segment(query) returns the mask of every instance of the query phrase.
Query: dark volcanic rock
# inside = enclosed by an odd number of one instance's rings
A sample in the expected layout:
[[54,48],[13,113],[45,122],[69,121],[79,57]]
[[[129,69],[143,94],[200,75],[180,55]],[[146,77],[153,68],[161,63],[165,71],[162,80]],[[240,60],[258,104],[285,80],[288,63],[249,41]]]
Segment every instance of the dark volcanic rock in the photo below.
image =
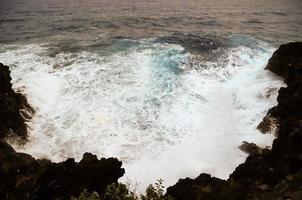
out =
[[278,50],[276,50],[271,58],[270,58],[266,68],[267,69],[278,75],[283,77],[287,80],[290,81],[290,79],[289,79],[291,75],[296,75],[301,76],[302,64],[301,48],[302,42],[297,42],[295,43],[290,43],[281,45]]
[[89,153],[85,153],[81,161],[77,163],[72,159],[68,159],[64,162],[60,163],[49,163],[43,167],[46,167],[45,171],[41,174],[37,180],[37,185],[40,187],[36,194],[44,199],[48,199],[51,194],[54,197],[63,197],[67,198],[73,195],[77,195],[85,189],[89,191],[96,191],[100,193],[103,193],[106,187],[111,184],[117,181],[124,173],[124,169],[121,169],[122,163],[115,158],[111,158],[98,160],[96,156]]
[[[267,116],[274,119],[278,119],[277,137],[273,143],[272,150],[260,149],[255,145],[246,143],[240,147],[250,154],[244,163],[238,166],[230,176],[228,180],[224,181],[202,174],[204,178],[200,182],[200,177],[193,179],[188,179],[180,180],[176,185],[172,186],[167,189],[167,194],[178,200],[191,199],[189,200],[206,199],[262,199],[266,200],[277,199],[302,199],[302,107],[302,42],[283,44],[274,53],[268,63],[267,68],[278,75],[284,77],[287,87],[279,89],[278,101],[278,105],[269,110]],[[266,121],[259,126],[263,131],[270,130],[271,123]],[[205,190],[201,189],[206,186],[212,190]]]
[[190,179],[188,178],[184,179],[180,179],[177,184],[167,189],[167,194],[175,198],[175,199],[188,200],[200,199],[201,200],[205,199],[216,200],[240,200],[245,196],[242,192],[242,188],[236,186],[232,186],[226,181],[218,179],[219,178],[212,177],[208,174],[201,174],[195,179]]
[[9,68],[0,63],[0,140],[12,134],[18,136],[22,139],[26,139],[27,135],[27,128],[25,122],[32,115],[34,111],[29,105],[26,99],[23,95],[19,93],[15,93],[12,88],[10,73]]
[[22,139],[26,139],[27,135],[24,113],[29,113],[25,116],[30,117],[33,111],[22,94],[16,93],[12,90],[11,80],[9,68],[0,63],[0,199],[8,200],[15,199],[69,199],[71,195],[76,196],[85,189],[89,191],[96,191],[100,193],[104,192],[105,188],[112,183],[117,181],[124,173],[121,162],[114,158],[104,159],[98,160],[96,156],[89,153],[85,153],[81,161],[76,163],[74,159],[69,159],[60,163],[52,163],[47,160],[37,160],[29,155],[22,153],[17,153],[4,139],[8,136],[17,136]]
[[270,133],[274,134],[278,131],[279,125],[278,118],[276,118],[272,116],[268,113],[267,116],[264,117],[262,121],[257,127],[257,129],[261,131],[261,132],[265,134],[266,133]]
[[268,149],[264,149],[259,147],[255,144],[253,143],[249,143],[245,141],[238,147],[242,150],[250,155],[259,155],[268,154],[269,152],[269,150]]
[[0,146],[0,199],[69,199],[72,195],[76,196],[85,189],[89,191],[96,191],[102,193],[108,185],[118,180],[124,173],[124,169],[121,168],[122,164],[123,163],[114,158],[104,159],[98,160],[96,156],[89,153],[85,154],[80,162],[75,162],[74,159],[67,159],[66,161],[59,163],[52,163],[46,160],[36,160],[29,155],[15,152],[7,143],[1,141]]

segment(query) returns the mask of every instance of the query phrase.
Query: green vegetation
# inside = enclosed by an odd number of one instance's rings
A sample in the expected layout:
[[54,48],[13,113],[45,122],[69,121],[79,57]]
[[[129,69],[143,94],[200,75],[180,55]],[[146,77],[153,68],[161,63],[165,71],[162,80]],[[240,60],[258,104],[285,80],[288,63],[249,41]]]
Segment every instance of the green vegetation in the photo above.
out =
[[132,191],[130,191],[129,186],[126,185],[121,183],[114,183],[110,185],[106,188],[105,194],[101,195],[95,192],[89,192],[85,190],[81,193],[79,197],[71,197],[71,200],[173,200],[173,198],[164,196],[164,190],[163,181],[164,180],[160,179],[155,183],[155,185],[150,184],[147,188],[144,194],[139,195]]

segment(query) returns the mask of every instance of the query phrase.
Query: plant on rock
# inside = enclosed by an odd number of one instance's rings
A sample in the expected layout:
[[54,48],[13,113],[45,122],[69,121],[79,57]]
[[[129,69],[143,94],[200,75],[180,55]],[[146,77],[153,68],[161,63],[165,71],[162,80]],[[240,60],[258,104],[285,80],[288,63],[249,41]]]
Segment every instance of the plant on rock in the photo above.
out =
[[147,188],[145,192],[145,194],[138,195],[134,192],[129,190],[129,186],[126,185],[121,183],[114,183],[108,186],[107,186],[106,190],[104,194],[100,196],[99,194],[95,192],[91,192],[91,193],[86,190],[85,190],[81,193],[79,197],[71,197],[71,200],[141,200],[173,200],[173,198],[172,197],[168,197],[164,195],[164,191],[165,187],[163,185],[163,181],[164,180],[160,179],[155,183],[155,185],[150,184]]

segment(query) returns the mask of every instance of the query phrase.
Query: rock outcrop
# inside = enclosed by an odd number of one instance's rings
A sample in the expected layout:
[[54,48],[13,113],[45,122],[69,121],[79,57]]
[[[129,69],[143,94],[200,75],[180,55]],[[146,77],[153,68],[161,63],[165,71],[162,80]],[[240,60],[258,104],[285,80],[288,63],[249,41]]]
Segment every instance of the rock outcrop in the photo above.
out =
[[30,119],[30,117],[34,111],[29,105],[26,99],[23,95],[19,93],[15,93],[12,88],[10,72],[8,67],[0,63],[0,139],[2,139],[13,134],[13,135],[18,137],[24,140],[27,138],[27,128],[25,122],[26,120]]
[[96,156],[89,153],[85,153],[81,161],[76,163],[74,159],[69,159],[60,163],[53,163],[47,160],[37,160],[26,154],[16,152],[4,139],[9,136],[17,137],[21,140],[26,140],[27,136],[27,128],[25,123],[34,112],[23,95],[19,93],[15,93],[12,87],[9,68],[0,63],[0,199],[6,200],[17,199],[70,199],[70,196],[76,196],[85,189],[89,191],[96,191],[100,193],[104,192],[105,188],[109,185],[117,181],[124,173],[121,162],[114,158],[102,159],[98,160]]
[[[251,153],[244,163],[238,166],[226,182],[209,176],[211,175],[202,174],[195,179],[180,179],[176,185],[172,186],[167,189],[167,194],[173,197],[177,200],[189,200],[226,199],[230,200],[251,199],[259,200],[261,199],[268,200],[279,199],[277,200],[287,199],[298,200],[302,199],[302,102],[302,42],[298,42],[282,45],[274,53],[267,65],[267,69],[284,78],[287,87],[279,89],[278,105],[270,109],[267,115],[277,120],[278,124],[277,138],[275,139],[271,150],[265,149],[261,149],[252,144],[245,144],[241,147]],[[270,126],[269,123],[262,123],[262,126]],[[269,128],[262,127],[264,130]]]

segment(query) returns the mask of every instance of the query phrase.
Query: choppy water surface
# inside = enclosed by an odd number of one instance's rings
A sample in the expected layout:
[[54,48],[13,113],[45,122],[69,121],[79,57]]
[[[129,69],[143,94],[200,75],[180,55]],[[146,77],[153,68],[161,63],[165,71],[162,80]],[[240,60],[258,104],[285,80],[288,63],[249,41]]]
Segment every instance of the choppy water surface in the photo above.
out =
[[267,71],[263,70],[271,54],[280,43],[302,39],[301,1],[270,0],[266,1],[176,1],[89,1],[5,0],[0,2],[0,61],[11,66],[14,88],[26,94],[31,104],[37,112],[29,124],[29,141],[24,147],[14,143],[16,150],[28,153],[38,158],[48,158],[54,161],[61,161],[69,157],[80,159],[83,153],[88,151],[96,154],[100,157],[117,157],[123,161],[126,172],[123,181],[131,180],[138,183],[140,189],[162,177],[167,185],[173,184],[180,178],[197,176],[200,172],[206,172],[221,178],[227,178],[237,165],[244,161],[247,155],[239,150],[238,146],[244,141],[254,142],[263,147],[271,145],[274,136],[270,134],[263,135],[256,128],[270,107],[276,104],[277,89],[283,85],[282,80]]
[[137,38],[156,37],[160,35],[170,35],[177,32],[201,35],[218,36],[238,33],[251,35],[260,39],[264,39],[273,42],[278,45],[283,42],[301,39],[302,22],[301,18],[302,12],[302,2],[298,0],[256,0],[252,1],[248,0],[188,0],[186,1],[180,0],[67,0],[1,0],[0,5],[0,42],[10,42],[34,40],[41,41],[56,41],[67,49],[74,46],[87,46],[91,43],[99,44],[104,37],[104,42],[113,37],[126,37]]

